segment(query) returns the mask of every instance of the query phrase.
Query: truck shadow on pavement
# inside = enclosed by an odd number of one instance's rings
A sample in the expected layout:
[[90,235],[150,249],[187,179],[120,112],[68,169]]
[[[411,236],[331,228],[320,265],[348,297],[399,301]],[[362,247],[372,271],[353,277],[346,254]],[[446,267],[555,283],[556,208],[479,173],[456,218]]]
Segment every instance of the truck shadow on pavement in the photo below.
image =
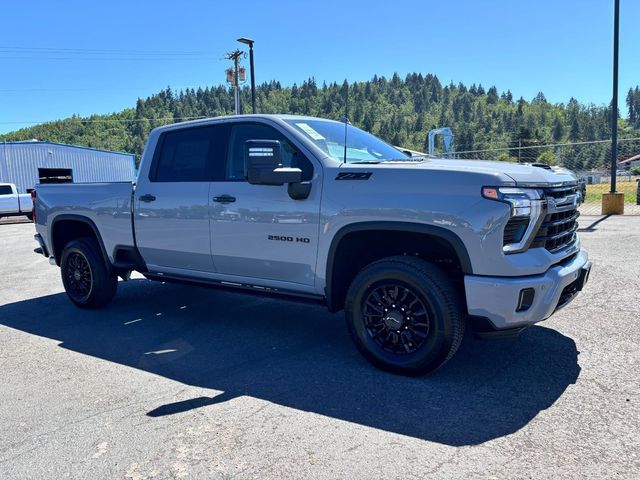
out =
[[113,304],[104,310],[88,311],[78,309],[61,293],[0,306],[0,323],[15,329],[60,341],[61,347],[163,376],[185,384],[223,391],[220,395],[155,406],[147,415],[153,417],[177,414],[247,395],[285,406],[371,427],[453,446],[474,445],[516,432],[543,410],[550,407],[579,376],[578,353],[573,340],[549,328],[532,327],[515,341],[477,341],[467,338],[456,357],[435,374],[420,378],[408,378],[387,374],[372,367],[359,355],[348,337],[342,314],[331,315],[322,307],[191,287],[133,280],[119,285],[119,292]]

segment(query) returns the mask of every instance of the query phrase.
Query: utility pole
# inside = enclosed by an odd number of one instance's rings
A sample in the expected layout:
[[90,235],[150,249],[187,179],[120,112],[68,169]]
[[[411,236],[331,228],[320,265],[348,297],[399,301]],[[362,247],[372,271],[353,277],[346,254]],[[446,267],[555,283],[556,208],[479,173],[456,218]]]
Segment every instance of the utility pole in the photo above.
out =
[[236,115],[242,113],[242,108],[240,99],[239,88],[239,58],[245,53],[237,49],[232,52],[228,53],[225,58],[234,62],[233,73],[232,79],[231,83],[234,88],[234,109]]
[[521,163],[521,145],[522,141],[523,140],[519,139],[518,156],[518,163]]
[[618,69],[619,35],[619,0],[614,0],[614,38],[613,61],[613,92],[611,109],[611,132],[612,136],[611,155],[611,183],[610,192],[615,194],[616,190],[617,160],[617,125],[618,103]]

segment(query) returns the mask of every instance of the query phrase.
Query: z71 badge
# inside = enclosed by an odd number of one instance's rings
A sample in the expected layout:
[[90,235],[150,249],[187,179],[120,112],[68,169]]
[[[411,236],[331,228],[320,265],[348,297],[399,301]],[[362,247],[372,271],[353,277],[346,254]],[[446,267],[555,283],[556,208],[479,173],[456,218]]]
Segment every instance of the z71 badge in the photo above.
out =
[[368,180],[371,176],[373,172],[339,172],[334,180]]

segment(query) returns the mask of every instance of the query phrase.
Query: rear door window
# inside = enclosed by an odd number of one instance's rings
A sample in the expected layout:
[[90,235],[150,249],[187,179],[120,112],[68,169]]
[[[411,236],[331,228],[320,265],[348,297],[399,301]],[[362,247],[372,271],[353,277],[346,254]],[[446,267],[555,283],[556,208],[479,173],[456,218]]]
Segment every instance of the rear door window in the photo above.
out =
[[151,181],[160,182],[193,182],[212,181],[216,179],[216,173],[224,163],[227,139],[226,133],[228,129],[223,125],[215,125],[211,126],[188,128],[166,132],[162,136],[159,143],[160,147],[154,160],[154,166],[152,170]]

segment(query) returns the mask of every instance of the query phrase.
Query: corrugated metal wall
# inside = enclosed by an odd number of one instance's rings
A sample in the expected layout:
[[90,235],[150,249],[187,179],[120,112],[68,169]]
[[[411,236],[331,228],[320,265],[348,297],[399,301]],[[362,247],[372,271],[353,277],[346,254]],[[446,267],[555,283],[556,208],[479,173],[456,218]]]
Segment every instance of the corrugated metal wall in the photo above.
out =
[[72,168],[74,182],[99,182],[134,181],[136,176],[134,155],[45,142],[17,142],[15,143],[0,143],[0,182],[15,183],[20,193],[25,193],[27,189],[33,188],[39,181],[38,168]]

